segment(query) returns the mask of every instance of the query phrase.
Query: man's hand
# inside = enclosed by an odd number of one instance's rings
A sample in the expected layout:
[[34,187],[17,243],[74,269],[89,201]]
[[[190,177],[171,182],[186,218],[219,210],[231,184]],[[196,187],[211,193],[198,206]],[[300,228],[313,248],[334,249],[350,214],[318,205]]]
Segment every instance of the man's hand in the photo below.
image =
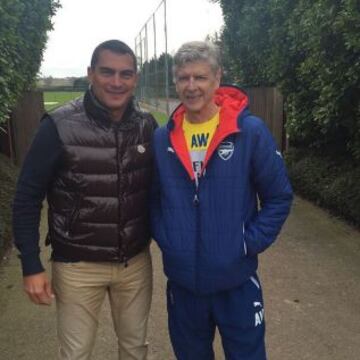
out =
[[36,304],[45,305],[51,305],[54,295],[52,290],[51,285],[45,272],[36,274],[23,277],[24,290],[27,294],[32,302]]

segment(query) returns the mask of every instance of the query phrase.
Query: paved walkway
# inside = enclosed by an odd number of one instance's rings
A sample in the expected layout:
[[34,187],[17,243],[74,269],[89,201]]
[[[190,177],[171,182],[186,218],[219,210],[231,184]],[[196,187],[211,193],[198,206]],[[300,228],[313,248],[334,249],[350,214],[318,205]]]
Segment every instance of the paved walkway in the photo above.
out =
[[[360,360],[360,233],[307,202],[296,198],[291,214],[276,244],[261,256],[260,273],[264,289],[267,325],[267,339],[269,360]],[[29,303],[21,288],[21,276],[18,261],[14,251],[0,270],[0,360],[47,360],[55,359],[56,347],[54,313],[54,307],[38,307]],[[164,301],[164,288],[165,280],[162,274],[160,256],[157,247],[152,245],[155,270],[155,291],[149,328],[150,352],[150,360],[173,360],[174,356],[169,343],[166,326],[166,307]],[[116,342],[114,336],[108,307],[104,305],[93,360],[116,360]],[[217,338],[216,343],[216,360],[224,360]]]

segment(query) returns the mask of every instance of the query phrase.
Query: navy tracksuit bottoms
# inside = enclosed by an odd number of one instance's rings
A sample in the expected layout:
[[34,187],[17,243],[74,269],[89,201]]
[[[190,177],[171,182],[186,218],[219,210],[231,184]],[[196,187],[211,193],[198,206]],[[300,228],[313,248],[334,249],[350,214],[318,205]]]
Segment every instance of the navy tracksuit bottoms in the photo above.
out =
[[218,328],[221,338],[226,360],[266,360],[265,345],[265,326],[262,291],[257,275],[256,274],[238,288],[204,296],[197,295],[169,281],[167,288],[167,300],[169,329],[171,341],[177,360],[214,360],[213,343],[216,327]]

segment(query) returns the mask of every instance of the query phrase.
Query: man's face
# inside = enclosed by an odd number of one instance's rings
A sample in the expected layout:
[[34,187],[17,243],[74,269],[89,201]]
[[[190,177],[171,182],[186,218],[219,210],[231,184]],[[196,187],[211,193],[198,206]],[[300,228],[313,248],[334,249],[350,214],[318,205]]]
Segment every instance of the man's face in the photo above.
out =
[[108,50],[101,50],[98,61],[94,69],[88,67],[88,75],[89,81],[92,85],[92,89],[96,97],[103,105],[109,109],[114,120],[119,120],[124,112],[132,96],[137,83],[137,76],[133,59],[129,54],[118,54]]
[[221,73],[220,70],[214,72],[209,63],[205,61],[196,61],[194,62],[190,62],[177,69],[175,74],[176,90],[180,100],[184,106],[188,117],[202,121],[208,120],[213,114],[214,105],[213,100],[214,93],[220,84]]

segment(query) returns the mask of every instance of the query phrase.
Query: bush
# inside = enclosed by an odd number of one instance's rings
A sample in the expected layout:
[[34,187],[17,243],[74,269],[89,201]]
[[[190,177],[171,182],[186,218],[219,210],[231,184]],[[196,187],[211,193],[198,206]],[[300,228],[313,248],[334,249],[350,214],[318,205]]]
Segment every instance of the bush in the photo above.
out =
[[33,83],[38,72],[47,38],[47,31],[51,29],[52,25],[50,20],[59,6],[58,0],[4,0],[0,2],[0,125],[6,121],[9,116],[10,112],[21,94],[26,90],[32,87]]
[[286,160],[291,181],[294,188],[295,192],[304,197],[327,209],[333,214],[347,220],[351,223],[360,226],[360,167],[342,157],[324,156],[324,154],[306,149],[290,149],[286,155]]
[[4,253],[10,244],[11,236],[11,204],[14,194],[15,190],[15,186],[17,174],[17,168],[11,164],[9,159],[3,155],[0,154],[0,219],[0,263]]
[[224,28],[221,36],[222,42],[222,51],[226,73],[237,83],[244,87],[275,85],[280,89],[287,103],[287,129],[293,146],[305,146],[320,149],[327,147],[336,148],[338,152],[346,153],[360,164],[360,6],[358,0],[211,0],[220,3],[224,17]]

